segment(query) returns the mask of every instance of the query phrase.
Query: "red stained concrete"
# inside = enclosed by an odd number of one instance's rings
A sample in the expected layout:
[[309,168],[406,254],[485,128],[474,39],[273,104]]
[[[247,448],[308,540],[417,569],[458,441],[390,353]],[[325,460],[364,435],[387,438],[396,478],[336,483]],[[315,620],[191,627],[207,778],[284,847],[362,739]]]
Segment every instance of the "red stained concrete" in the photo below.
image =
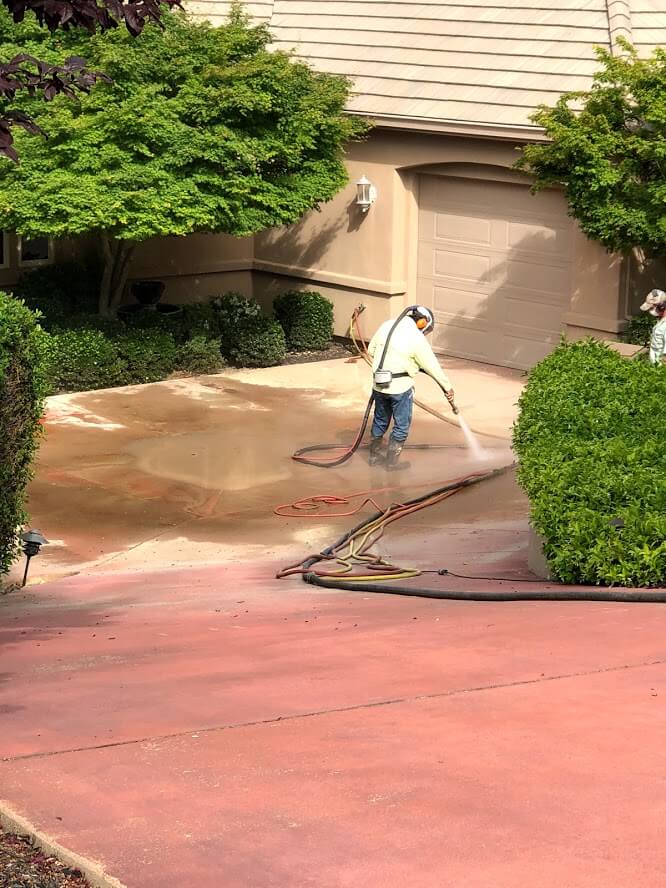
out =
[[[137,418],[120,431],[60,426],[43,453],[43,472],[32,491],[37,518],[61,522],[64,546],[40,562],[56,573],[71,564],[82,573],[0,598],[0,717],[0,797],[61,843],[100,862],[130,888],[398,888],[662,888],[666,863],[662,838],[666,809],[666,716],[666,607],[652,604],[464,603],[318,590],[295,579],[275,582],[276,552],[304,554],[349,527],[354,519],[316,522],[312,527],[267,516],[268,506],[295,494],[383,485],[387,477],[369,472],[360,455],[349,468],[326,474],[285,463],[281,448],[269,446],[260,484],[211,500],[226,465],[210,454],[210,476],[185,483],[166,476],[191,474],[185,459],[160,468],[152,437],[182,435],[185,456],[197,427],[212,450],[221,439],[209,433],[213,419],[186,401],[172,434],[146,391],[130,402]],[[399,561],[478,574],[526,577],[526,505],[510,474],[468,491],[392,529],[380,547]],[[465,470],[465,454],[454,448],[444,457],[427,454],[399,478],[401,498],[439,473],[439,481]],[[103,573],[84,570],[99,532],[125,568]],[[163,569],[201,543],[210,557],[220,543],[217,564]],[[113,419],[125,402],[118,394],[86,396],[99,413]],[[290,394],[300,444],[306,440],[309,398]],[[281,413],[285,394],[254,389],[251,394],[265,412]],[[319,413],[317,435],[343,428],[336,410]],[[160,537],[159,524],[189,521],[178,542]],[[428,577],[428,583],[466,585],[460,580]],[[92,477],[100,495],[95,501],[86,493]],[[436,440],[456,443],[449,430]],[[129,571],[131,551],[141,554]]]
[[662,886],[666,859],[660,836],[666,805],[663,698],[666,693],[666,610],[657,605],[551,604],[468,604],[314,591],[296,581],[272,582],[269,565],[143,575],[76,578],[4,602],[2,706],[8,731],[2,735],[1,796],[61,843],[101,862],[131,888],[390,885],[504,888],[512,886]]

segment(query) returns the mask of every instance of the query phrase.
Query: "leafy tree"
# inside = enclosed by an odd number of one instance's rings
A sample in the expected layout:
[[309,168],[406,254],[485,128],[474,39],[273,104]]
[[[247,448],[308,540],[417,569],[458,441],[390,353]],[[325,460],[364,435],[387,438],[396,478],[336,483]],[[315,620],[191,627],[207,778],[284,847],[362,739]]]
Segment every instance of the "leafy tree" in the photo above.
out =
[[601,64],[590,91],[564,94],[554,107],[541,106],[531,118],[544,129],[549,141],[525,146],[517,166],[535,176],[535,190],[557,185],[564,187],[570,210],[587,236],[600,242],[610,251],[626,252],[641,246],[647,255],[663,254],[666,243],[666,50],[656,49],[650,59],[639,59],[635,50],[625,40],[622,55],[613,57],[607,50],[597,50]]
[[48,59],[66,50],[78,53],[85,47],[89,62],[111,77],[74,101],[56,98],[49,104],[26,102],[29,111],[48,134],[48,141],[17,135],[21,165],[0,160],[0,226],[25,235],[59,237],[96,234],[105,266],[99,301],[100,313],[113,314],[119,304],[135,245],[155,236],[217,231],[242,236],[273,226],[291,223],[333,196],[346,181],[343,152],[346,141],[360,135],[365,126],[343,112],[350,84],[343,78],[317,73],[285,52],[269,52],[270,35],[265,26],[253,27],[237,7],[224,27],[195,23],[179,12],[163,16],[164,31],[149,23],[138,42],[119,30],[91,37],[73,31],[56,38],[29,24],[17,31],[4,16],[0,21],[0,52],[39,52]]
[[[0,153],[17,162],[18,155],[13,145],[12,127],[18,126],[31,133],[37,133],[41,131],[28,114],[11,107],[12,100],[24,90],[33,95],[38,94],[48,102],[57,94],[73,96],[76,90],[85,92],[104,75],[86,70],[84,58],[69,57],[61,64],[50,64],[20,52],[8,62],[0,65]],[[39,23],[52,32],[80,27],[91,33],[112,29],[124,22],[129,33],[136,36],[142,31],[146,21],[160,22],[162,2],[166,6],[177,6],[177,0],[2,0],[2,4],[8,9],[16,23],[23,22],[26,12],[32,12]]]

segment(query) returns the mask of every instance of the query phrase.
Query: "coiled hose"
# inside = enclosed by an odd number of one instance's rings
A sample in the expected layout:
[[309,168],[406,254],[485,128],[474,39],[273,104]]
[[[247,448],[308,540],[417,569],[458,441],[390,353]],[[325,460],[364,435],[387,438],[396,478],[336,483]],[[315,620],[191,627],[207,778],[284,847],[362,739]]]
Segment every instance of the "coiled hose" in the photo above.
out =
[[[278,572],[277,578],[299,574],[304,582],[324,588],[357,592],[372,592],[423,598],[465,601],[492,602],[527,601],[582,601],[636,603],[666,603],[666,589],[622,589],[600,586],[587,588],[562,586],[547,589],[445,590],[401,585],[394,580],[419,576],[426,572],[411,568],[399,568],[368,554],[369,546],[379,538],[388,524],[420,509],[433,505],[471,485],[479,483],[510,469],[512,465],[484,473],[480,473],[456,480],[413,499],[375,512],[322,551]],[[370,396],[358,433],[351,445],[316,445],[300,449],[292,455],[296,461],[320,467],[331,468],[346,463],[362,444],[375,395]],[[370,364],[370,359],[360,330],[359,318],[364,306],[359,306],[352,316],[350,327],[351,336],[358,353]],[[318,572],[312,569],[318,562],[336,560],[343,569],[330,573]],[[314,460],[307,454],[331,450],[344,452],[327,460]],[[363,575],[351,573],[353,564],[363,564],[369,572]],[[451,421],[436,411],[416,401],[417,405],[444,421]],[[342,547],[349,543],[349,554],[345,557],[340,555]],[[361,537],[361,545],[355,552],[354,539]],[[445,576],[447,570],[434,572]],[[412,445],[422,448],[430,445]]]
[[[363,534],[365,530],[381,524],[391,513],[391,509],[384,511],[377,511],[348,531],[334,543],[298,564],[278,573],[278,577],[299,573],[305,583],[324,588],[366,593],[370,592],[424,598],[463,601],[494,602],[527,601],[582,601],[636,603],[666,603],[666,589],[620,589],[612,587],[592,587],[586,588],[562,586],[555,588],[531,590],[521,589],[469,590],[435,589],[416,586],[406,586],[396,582],[382,582],[370,574],[360,578],[346,578],[340,574],[322,574],[311,569],[319,562],[334,559],[343,546]],[[437,502],[466,488],[508,471],[514,466],[506,466],[486,473],[469,476],[449,483],[401,504],[402,512],[395,519]],[[371,565],[377,569],[382,565],[388,569],[386,579],[391,579],[391,571],[397,579],[422,574],[422,571],[397,568],[377,560]]]

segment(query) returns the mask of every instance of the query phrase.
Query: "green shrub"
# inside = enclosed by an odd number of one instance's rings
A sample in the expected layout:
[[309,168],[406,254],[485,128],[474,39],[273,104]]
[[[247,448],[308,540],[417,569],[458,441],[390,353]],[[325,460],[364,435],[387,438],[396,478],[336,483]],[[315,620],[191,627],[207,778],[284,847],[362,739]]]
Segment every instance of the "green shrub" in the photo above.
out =
[[626,330],[621,336],[621,341],[646,347],[649,346],[652,331],[657,319],[652,316],[647,312],[641,312],[630,319]]
[[176,369],[190,373],[199,374],[214,373],[224,364],[221,352],[221,344],[219,339],[212,339],[198,333],[186,342],[179,346],[176,361]]
[[[520,461],[518,477],[531,502],[533,527],[545,538],[544,552],[555,576],[564,583],[651,586],[666,585],[666,486],[663,479],[663,406],[666,399],[666,372],[643,362],[625,359],[600,342],[590,341],[563,344],[533,370],[520,401],[520,415],[514,429],[514,446]],[[609,523],[618,517],[625,525],[619,530]]]
[[182,341],[195,337],[202,336],[217,340],[221,334],[222,319],[219,312],[211,302],[187,304],[183,306],[183,312],[181,320],[181,326],[183,333]]
[[280,364],[286,356],[286,343],[283,329],[277,322],[267,318],[259,317],[247,321],[233,331],[233,336],[222,340],[223,353],[235,366],[248,367],[265,367]]
[[95,314],[76,314],[69,317],[53,328],[53,332],[65,332],[69,330],[92,330],[100,332],[109,337],[120,336],[127,332],[128,328],[127,325],[117,318],[107,317]]
[[88,329],[79,329],[50,334],[48,341],[49,363],[49,375],[53,391],[83,391],[123,385],[127,382],[126,363],[120,358],[115,342],[105,336],[102,332]]
[[22,273],[12,295],[24,302],[31,310],[38,310],[42,313],[44,325],[49,329],[53,326],[66,323],[72,315],[83,313],[96,314],[100,279],[100,272],[93,264],[84,262],[67,262],[36,268]]
[[327,347],[333,335],[333,304],[319,293],[308,291],[289,291],[276,298],[273,306],[275,316],[283,328],[289,348],[296,350],[321,350]]
[[166,378],[174,369],[176,365],[177,349],[175,340],[172,334],[165,330],[135,330],[125,335],[116,338],[113,343],[124,366],[124,381],[131,384],[155,382]]
[[215,297],[211,299],[210,305],[217,314],[220,332],[227,332],[261,317],[261,307],[254,299],[248,298],[237,292],[229,292],[219,297]]
[[0,574],[6,573],[19,551],[17,532],[27,519],[24,508],[27,485],[31,477],[31,466],[39,443],[45,394],[48,390],[45,347],[47,336],[40,328],[37,316],[21,303],[4,293],[0,293]]

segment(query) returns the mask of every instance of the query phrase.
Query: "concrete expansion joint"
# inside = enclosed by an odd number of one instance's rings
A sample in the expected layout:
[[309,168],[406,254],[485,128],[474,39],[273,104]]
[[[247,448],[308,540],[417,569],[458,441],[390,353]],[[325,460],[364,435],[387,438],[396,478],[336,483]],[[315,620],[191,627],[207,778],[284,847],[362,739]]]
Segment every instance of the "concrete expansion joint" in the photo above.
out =
[[80,855],[64,847],[47,834],[42,832],[5,802],[0,799],[0,826],[7,832],[15,835],[28,836],[34,845],[46,855],[57,859],[69,867],[80,871],[93,888],[128,888],[125,884],[106,873],[103,865]]
[[[613,673],[659,665],[666,665],[666,658],[650,660],[561,674],[547,675],[543,674],[534,678],[454,689],[446,691],[429,693],[349,705],[286,715],[280,715],[269,718],[200,728],[192,728],[172,733],[90,745],[58,750],[28,753],[1,757],[0,762],[14,762],[28,760],[49,758],[82,752],[90,752],[157,742],[164,742],[189,736],[209,734],[230,730],[248,728],[351,712],[397,705],[411,704],[427,701],[498,690],[508,689],[566,680]],[[2,804],[0,800],[0,823],[2,816]]]

